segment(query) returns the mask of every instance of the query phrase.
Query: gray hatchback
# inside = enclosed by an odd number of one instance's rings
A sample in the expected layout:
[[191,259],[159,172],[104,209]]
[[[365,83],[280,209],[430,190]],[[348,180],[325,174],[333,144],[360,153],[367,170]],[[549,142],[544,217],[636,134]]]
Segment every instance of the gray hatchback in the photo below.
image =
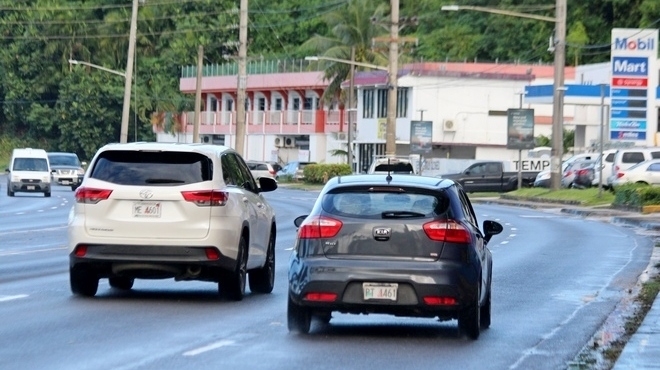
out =
[[489,328],[491,311],[492,256],[486,245],[492,236],[502,232],[502,225],[494,221],[483,221],[483,233],[479,228],[475,213],[466,193],[452,180],[421,176],[376,174],[372,175],[352,175],[332,178],[323,188],[310,214],[298,217],[293,223],[299,228],[289,266],[288,327],[292,332],[309,333],[312,316],[328,324],[334,312],[360,314],[380,313],[402,316],[438,318],[442,320],[458,319],[458,327],[472,339],[478,339],[481,328]]

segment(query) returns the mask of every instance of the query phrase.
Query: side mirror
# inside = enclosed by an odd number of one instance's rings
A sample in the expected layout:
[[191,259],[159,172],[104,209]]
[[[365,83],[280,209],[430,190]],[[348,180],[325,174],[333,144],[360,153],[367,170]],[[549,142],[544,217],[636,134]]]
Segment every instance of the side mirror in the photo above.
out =
[[10,171],[9,168],[6,168],[5,171],[7,173],[11,172]]
[[259,187],[259,192],[268,192],[276,190],[278,186],[276,180],[272,178],[268,177],[261,177],[258,179]]
[[81,163],[84,168],[85,165],[86,167],[88,163],[85,161],[84,161]]
[[294,219],[294,224],[298,229],[300,226],[304,221],[307,217],[307,215],[302,215],[304,216],[300,216]]
[[492,237],[493,236],[499,234],[503,231],[503,226],[499,223],[495,221],[487,220],[486,219],[483,223],[483,230],[485,235],[485,239],[487,243]]

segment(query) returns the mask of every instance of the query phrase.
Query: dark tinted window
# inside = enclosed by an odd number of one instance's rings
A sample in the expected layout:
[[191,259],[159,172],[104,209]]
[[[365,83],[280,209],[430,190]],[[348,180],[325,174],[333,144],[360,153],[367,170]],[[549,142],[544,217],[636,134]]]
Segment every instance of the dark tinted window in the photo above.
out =
[[626,152],[628,153],[623,153],[622,158],[622,163],[637,163],[641,162],[645,160],[644,156],[642,152]]
[[14,158],[13,171],[48,171],[48,161],[44,158]]
[[369,218],[382,218],[383,212],[414,212],[423,214],[427,216],[439,215],[445,213],[448,208],[448,203],[447,199],[441,196],[425,192],[375,192],[363,190],[357,190],[355,191],[344,191],[326,194],[323,198],[322,205],[323,209],[329,213],[341,216]]
[[659,159],[660,157],[660,152],[656,151],[652,152],[651,151],[651,155],[652,159]]
[[611,162],[609,163],[613,162],[615,154],[616,153],[612,153],[608,154],[605,158],[605,162]]
[[199,153],[179,152],[150,152],[128,151],[107,151],[101,153],[91,172],[89,177],[122,185],[145,185],[156,186],[161,185],[165,186],[189,184],[211,180],[213,176],[212,163],[211,159]]
[[387,172],[408,174],[413,173],[414,169],[410,163],[401,163],[391,164],[383,163],[385,164],[380,164],[375,167],[375,172]]
[[52,154],[48,154],[48,158],[51,166],[74,166],[79,167],[80,165],[77,155],[72,155]]

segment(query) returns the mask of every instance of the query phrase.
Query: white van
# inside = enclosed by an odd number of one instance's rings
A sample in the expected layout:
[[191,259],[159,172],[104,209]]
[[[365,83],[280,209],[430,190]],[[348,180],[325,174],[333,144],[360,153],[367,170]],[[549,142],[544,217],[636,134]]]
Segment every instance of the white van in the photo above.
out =
[[652,147],[648,148],[640,147],[633,147],[631,148],[619,149],[616,151],[612,165],[612,170],[611,174],[608,178],[608,185],[609,187],[619,171],[623,171],[638,163],[648,160],[660,158],[660,147]]
[[46,150],[41,149],[23,148],[13,150],[9,166],[5,171],[7,174],[7,195],[11,197],[17,192],[39,192],[44,193],[45,197],[51,197],[51,174],[49,161]]

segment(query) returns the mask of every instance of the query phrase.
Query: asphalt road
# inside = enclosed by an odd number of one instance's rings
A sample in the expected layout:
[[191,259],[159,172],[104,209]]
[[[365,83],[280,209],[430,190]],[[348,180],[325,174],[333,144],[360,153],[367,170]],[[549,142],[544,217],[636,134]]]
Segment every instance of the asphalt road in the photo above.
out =
[[132,292],[116,292],[103,280],[94,299],[75,298],[69,291],[66,223],[74,194],[66,187],[54,187],[51,198],[21,194],[13,198],[6,197],[2,181],[0,201],[0,369],[188,369],[211,368],[248,369],[338,369],[342,368],[389,369],[415,368],[480,369],[565,369],[646,268],[653,245],[651,240],[631,229],[565,215],[498,205],[475,205],[479,220],[494,219],[504,224],[504,233],[494,237],[490,245],[494,257],[493,324],[476,342],[458,335],[455,321],[443,322],[376,315],[364,316],[334,315],[330,325],[315,323],[309,336],[288,334],[286,327],[286,280],[287,262],[296,232],[292,220],[310,210],[317,193],[282,188],[265,195],[277,211],[278,227],[276,285],[272,295],[249,295],[241,302],[220,301],[215,283],[138,280]]

